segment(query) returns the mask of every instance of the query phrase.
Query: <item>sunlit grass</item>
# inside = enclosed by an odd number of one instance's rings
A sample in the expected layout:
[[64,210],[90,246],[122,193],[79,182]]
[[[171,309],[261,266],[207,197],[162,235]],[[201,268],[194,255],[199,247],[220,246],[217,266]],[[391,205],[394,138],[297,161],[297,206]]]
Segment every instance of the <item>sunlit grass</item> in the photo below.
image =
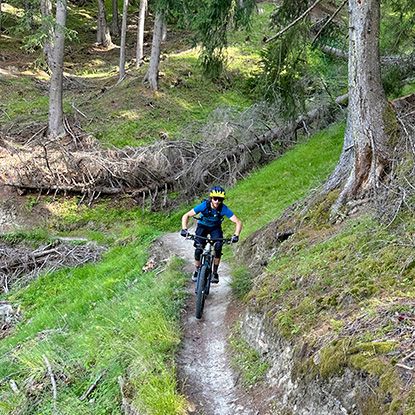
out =
[[[53,367],[59,390],[57,405],[61,412],[69,415],[77,413],[97,414],[117,413],[120,403],[119,376],[123,377],[128,388],[134,392],[127,397],[141,410],[155,414],[184,414],[184,399],[177,392],[176,376],[173,361],[173,354],[180,341],[178,319],[185,295],[183,290],[184,276],[180,272],[181,264],[175,261],[161,274],[143,273],[142,268],[146,260],[148,245],[155,233],[151,229],[136,226],[137,239],[127,245],[116,246],[107,253],[100,263],[73,269],[66,269],[41,277],[26,288],[7,296],[7,300],[15,306],[19,305],[22,315],[22,320],[10,335],[0,343],[0,379],[11,375],[18,386],[29,381],[37,388],[33,393],[14,395],[7,384],[0,383],[0,412],[5,414],[18,409],[22,411],[26,406],[37,413],[47,413],[52,406],[52,395],[45,388],[45,356]],[[103,378],[87,401],[79,399],[98,375]],[[144,240],[139,236],[146,234]]]
[[328,129],[316,134],[306,142],[296,146],[295,148],[260,170],[252,173],[228,192],[228,200],[235,213],[244,221],[244,228],[243,235],[248,235],[279,216],[289,205],[303,197],[314,187],[320,185],[333,169],[339,157],[344,135],[344,127],[335,125]]

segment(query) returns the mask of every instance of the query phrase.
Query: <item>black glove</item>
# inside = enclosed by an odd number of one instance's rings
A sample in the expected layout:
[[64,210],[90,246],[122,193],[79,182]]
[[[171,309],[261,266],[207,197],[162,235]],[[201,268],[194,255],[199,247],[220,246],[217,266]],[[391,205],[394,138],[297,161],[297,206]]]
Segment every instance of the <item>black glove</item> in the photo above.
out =
[[182,229],[180,232],[180,234],[181,236],[186,238],[187,237],[189,233],[187,229]]
[[239,240],[239,236],[235,235],[234,234],[231,238],[231,243],[237,243]]

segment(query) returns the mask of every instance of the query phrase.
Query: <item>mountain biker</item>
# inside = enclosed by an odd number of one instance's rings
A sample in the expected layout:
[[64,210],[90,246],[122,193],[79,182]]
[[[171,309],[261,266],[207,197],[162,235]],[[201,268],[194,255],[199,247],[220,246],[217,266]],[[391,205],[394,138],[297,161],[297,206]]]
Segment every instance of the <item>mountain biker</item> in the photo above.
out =
[[[225,216],[235,223],[235,232],[231,239],[232,244],[238,242],[240,233],[242,229],[242,222],[223,202],[226,196],[225,190],[220,186],[215,186],[210,189],[209,198],[205,200],[186,213],[182,217],[182,225],[181,236],[186,237],[189,233],[187,228],[189,218],[199,214],[198,222],[195,234],[194,244],[195,248],[195,265],[196,269],[192,277],[193,282],[197,280],[197,274],[201,264],[201,255],[206,244],[206,240],[197,237],[207,237],[208,234],[213,239],[223,239],[222,222]],[[223,241],[216,241],[214,245],[215,251],[215,255],[213,267],[212,283],[219,283],[218,269],[222,252]]]

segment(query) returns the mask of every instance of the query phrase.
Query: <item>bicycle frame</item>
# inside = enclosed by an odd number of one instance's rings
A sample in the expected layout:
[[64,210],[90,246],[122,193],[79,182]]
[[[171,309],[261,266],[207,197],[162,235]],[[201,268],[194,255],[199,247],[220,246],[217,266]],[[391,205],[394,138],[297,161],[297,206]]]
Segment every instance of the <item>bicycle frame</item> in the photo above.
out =
[[[211,241],[207,241],[207,243],[201,256],[201,262],[200,269],[205,266],[208,274],[206,280],[205,285],[206,297],[209,293],[210,289],[212,270],[214,256],[213,244]],[[201,272],[199,271],[196,284],[195,291],[197,293],[198,288],[201,281]]]
[[192,235],[188,235],[188,239],[193,239],[194,241],[195,237],[206,240],[206,244],[204,248],[203,252],[201,256],[201,265],[198,272],[196,284],[195,288],[196,298],[196,310],[195,314],[197,319],[200,319],[202,317],[205,299],[209,295],[211,280],[213,261],[214,256],[212,250],[214,250],[214,243],[218,241],[223,241],[226,243],[230,243],[231,240],[228,238],[214,239],[200,236]]

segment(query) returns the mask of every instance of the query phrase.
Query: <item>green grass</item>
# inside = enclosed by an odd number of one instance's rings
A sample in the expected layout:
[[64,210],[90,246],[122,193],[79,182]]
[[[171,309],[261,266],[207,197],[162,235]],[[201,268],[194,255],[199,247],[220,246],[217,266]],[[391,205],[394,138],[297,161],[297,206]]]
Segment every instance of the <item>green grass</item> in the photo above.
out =
[[[41,277],[27,288],[5,297],[15,306],[19,305],[22,313],[22,320],[8,337],[0,342],[0,413],[9,414],[18,409],[21,414],[43,413],[50,412],[52,406],[51,391],[46,374],[45,357],[49,360],[55,375],[59,392],[57,406],[62,414],[86,413],[91,414],[120,413],[120,394],[117,377],[124,377],[129,391],[126,395],[140,411],[155,414],[179,414],[184,412],[184,400],[177,391],[173,354],[180,341],[179,314],[183,304],[185,277],[180,273],[181,264],[176,261],[170,264],[165,272],[158,274],[151,272],[144,274],[141,269],[147,258],[148,241],[136,241],[127,245],[112,248],[98,264],[60,271]],[[100,373],[103,379],[88,400],[80,402],[79,398]],[[15,396],[8,385],[9,379],[14,380],[23,392]]]
[[37,244],[50,241],[51,239],[50,235],[47,229],[41,228],[35,228],[37,229],[23,230],[18,230],[3,234],[0,235],[0,241],[6,242],[10,244],[15,244],[21,242],[28,242],[33,244]]
[[239,110],[248,107],[252,102],[246,94],[244,90],[235,88],[231,83],[226,90],[220,85],[216,85],[210,81],[203,78],[197,60],[197,54],[195,50],[189,50],[183,52],[170,55],[160,64],[163,75],[160,80],[160,88],[157,93],[153,93],[144,87],[141,82],[145,67],[139,70],[135,77],[127,80],[107,93],[98,101],[94,100],[82,106],[82,110],[89,116],[97,115],[95,122],[88,126],[88,131],[94,134],[106,145],[121,147],[128,145],[137,146],[151,143],[159,137],[161,133],[166,133],[171,140],[180,138],[183,127],[194,122],[204,122],[216,107],[229,106]]
[[413,94],[415,93],[415,82],[413,83],[411,83],[404,86],[402,91],[402,95],[406,95]]
[[297,146],[292,150],[260,170],[253,173],[228,191],[228,200],[229,205],[236,215],[242,219],[244,224],[243,238],[276,218],[289,206],[294,202],[305,196],[311,189],[316,187],[324,181],[332,170],[336,163],[340,154],[344,132],[343,126],[335,125],[325,130],[316,134],[308,141]]

